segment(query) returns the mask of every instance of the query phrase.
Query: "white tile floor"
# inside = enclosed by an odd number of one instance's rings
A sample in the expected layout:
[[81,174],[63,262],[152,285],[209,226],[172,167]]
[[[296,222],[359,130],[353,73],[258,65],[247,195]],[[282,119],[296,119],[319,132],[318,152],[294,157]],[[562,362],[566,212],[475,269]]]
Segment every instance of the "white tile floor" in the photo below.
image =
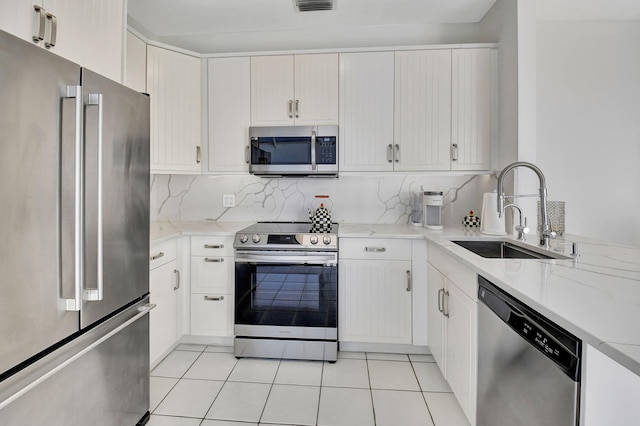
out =
[[230,347],[180,345],[151,372],[151,419],[148,426],[255,426],[259,425],[390,426],[430,425],[439,426],[468,425],[460,407],[431,356],[348,352],[341,352],[336,363],[305,361],[235,358]]

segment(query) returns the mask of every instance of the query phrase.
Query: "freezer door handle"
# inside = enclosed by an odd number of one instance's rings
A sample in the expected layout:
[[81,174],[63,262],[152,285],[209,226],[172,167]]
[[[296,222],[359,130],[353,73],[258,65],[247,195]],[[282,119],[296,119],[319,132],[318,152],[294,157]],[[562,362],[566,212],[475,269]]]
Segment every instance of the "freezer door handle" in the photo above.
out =
[[156,306],[155,304],[147,303],[130,310],[126,318],[118,319],[112,319],[109,321],[122,321],[122,323],[85,347],[54,367],[48,370],[42,375],[24,385],[18,386],[17,392],[11,394],[6,398],[0,401],[0,410],[4,408],[31,390],[35,388],[46,380],[74,362],[113,336],[119,333],[130,325],[146,315]]
[[97,120],[96,124],[97,146],[97,227],[96,232],[97,256],[96,263],[97,272],[96,280],[97,288],[93,289],[85,289],[86,297],[86,301],[102,301],[104,297],[104,286],[103,277],[104,273],[103,266],[103,259],[104,255],[103,248],[103,173],[103,94],[88,94],[87,107],[96,107]]
[[[83,171],[82,166],[83,151],[82,140],[82,86],[68,86],[65,95],[62,100],[61,143],[62,157],[73,159],[69,161],[63,161],[61,168],[61,222],[60,237],[61,253],[62,297],[64,301],[66,311],[79,311],[81,307],[82,283],[82,253],[83,247],[82,224],[80,220],[82,216]],[[73,283],[73,288],[68,288],[68,283]],[[73,120],[69,117],[73,116]]]

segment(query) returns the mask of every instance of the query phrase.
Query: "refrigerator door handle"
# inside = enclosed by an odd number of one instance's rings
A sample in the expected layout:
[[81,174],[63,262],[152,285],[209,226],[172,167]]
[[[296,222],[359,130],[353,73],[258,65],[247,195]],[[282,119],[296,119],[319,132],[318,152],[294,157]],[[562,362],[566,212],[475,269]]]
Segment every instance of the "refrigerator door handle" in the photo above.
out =
[[[61,176],[63,190],[61,196],[61,257],[62,283],[74,283],[72,292],[67,288],[62,288],[62,297],[65,303],[65,311],[80,311],[81,307],[82,283],[82,223],[80,219],[82,215],[83,172],[82,165],[83,152],[82,139],[82,86],[67,86],[66,94],[62,102],[62,115],[61,150],[70,154],[63,156],[74,159],[62,165]],[[73,126],[67,117],[67,106],[71,101],[73,105]],[[65,297],[72,294],[70,298]]]
[[85,289],[86,301],[102,301],[104,297],[103,266],[103,176],[103,94],[88,94],[87,106],[97,106],[97,203],[97,237],[96,241],[97,245],[97,288],[93,289]]

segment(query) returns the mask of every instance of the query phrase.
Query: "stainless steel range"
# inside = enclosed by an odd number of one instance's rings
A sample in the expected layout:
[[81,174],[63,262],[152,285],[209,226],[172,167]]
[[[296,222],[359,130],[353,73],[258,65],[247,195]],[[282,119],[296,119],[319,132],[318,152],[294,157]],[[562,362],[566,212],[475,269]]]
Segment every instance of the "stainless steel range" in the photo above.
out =
[[333,225],[333,233],[317,234],[311,233],[311,224],[295,222],[261,222],[244,229],[236,234],[234,245],[235,250],[235,336],[234,353],[236,357],[253,357],[337,361],[337,348],[338,224]]

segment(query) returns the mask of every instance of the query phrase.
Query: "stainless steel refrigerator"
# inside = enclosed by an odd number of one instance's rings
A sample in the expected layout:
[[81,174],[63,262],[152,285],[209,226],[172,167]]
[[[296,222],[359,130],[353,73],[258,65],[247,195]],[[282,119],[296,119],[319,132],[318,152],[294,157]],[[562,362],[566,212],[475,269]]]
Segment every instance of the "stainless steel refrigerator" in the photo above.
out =
[[13,425],[137,425],[149,421],[149,310],[153,307],[148,300],[149,217],[149,98],[22,40],[0,31],[0,425]]

